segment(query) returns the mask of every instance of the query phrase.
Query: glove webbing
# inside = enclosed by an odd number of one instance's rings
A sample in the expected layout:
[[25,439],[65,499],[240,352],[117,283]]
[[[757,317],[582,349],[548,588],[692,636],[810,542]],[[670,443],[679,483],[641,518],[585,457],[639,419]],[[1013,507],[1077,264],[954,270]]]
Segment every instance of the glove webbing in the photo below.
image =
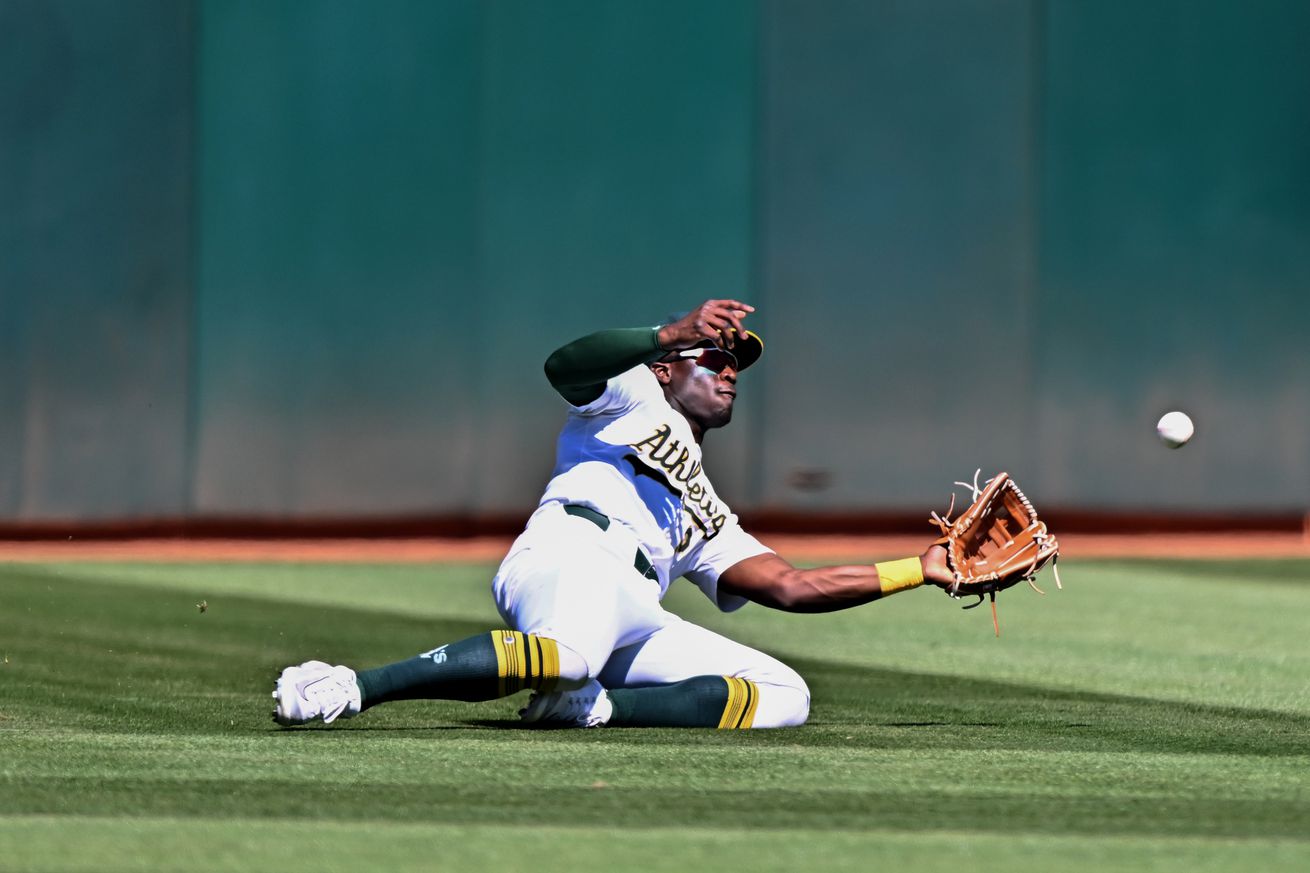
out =
[[[1058,542],[1039,519],[1035,509],[1024,493],[1009,477],[995,491],[986,505],[976,506],[982,493],[996,478],[989,479],[980,486],[978,480],[981,472],[980,468],[975,471],[972,483],[959,481],[954,483],[971,491],[969,512],[980,514],[986,511],[1009,490],[1025,509],[1029,520],[1026,528],[1012,537],[1007,545],[1012,544],[1019,535],[1027,533],[1031,536],[1023,550],[1010,556],[993,572],[998,575],[1021,559],[1030,548],[1035,551],[1028,569],[1022,577],[1038,594],[1046,595],[1034,582],[1036,574],[1046,563],[1045,559],[1039,560],[1040,555],[1050,546],[1056,550],[1048,556],[1058,588],[1063,589],[1058,572]],[[943,537],[935,542],[951,547],[950,532],[961,519],[950,519],[955,506],[955,493],[952,491],[950,504],[944,516],[932,511],[930,519],[943,533]],[[995,635],[999,637],[999,624],[996,605],[996,589],[985,591],[990,600]],[[953,562],[949,562],[950,569],[957,574],[957,580],[945,593],[956,599],[963,597],[959,592],[960,575]],[[978,600],[961,608],[970,609],[982,604],[983,593],[967,592],[976,594]]]

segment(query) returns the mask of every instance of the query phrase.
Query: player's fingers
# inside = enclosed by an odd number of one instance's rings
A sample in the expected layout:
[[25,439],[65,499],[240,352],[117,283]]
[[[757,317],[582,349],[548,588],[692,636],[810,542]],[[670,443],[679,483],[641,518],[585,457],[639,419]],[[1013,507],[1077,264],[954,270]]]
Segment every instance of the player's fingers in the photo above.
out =
[[707,301],[710,303],[718,305],[729,309],[742,311],[744,313],[750,313],[755,311],[755,308],[749,304],[733,299],[724,299],[720,300]]
[[[712,301],[716,304],[713,309],[714,314],[725,323],[719,325],[721,330],[725,327],[730,328],[732,341],[746,336],[746,331],[743,325],[743,320],[754,308],[735,300]],[[726,337],[728,332],[724,331]]]
[[724,344],[730,346],[740,339],[744,338],[746,334],[743,324],[745,313],[739,310],[723,309],[718,312],[715,325],[722,335]]
[[731,310],[725,310],[709,321],[714,327],[714,333],[710,338],[726,348],[732,348],[740,337],[745,336],[742,328],[740,319],[733,314]]
[[746,314],[743,310],[730,310],[727,314],[728,320],[736,334],[736,338],[745,338],[746,331],[743,325],[743,320]]
[[747,336],[742,320],[755,309],[752,305],[732,299],[715,299],[706,301],[686,316],[683,322],[695,338],[689,344],[705,339],[727,348],[733,347],[738,340]]
[[751,313],[755,311],[754,307],[734,300],[722,301],[721,311],[731,317],[739,320],[744,319]]
[[723,346],[732,346],[732,323],[717,313],[706,313],[701,322],[701,336]]

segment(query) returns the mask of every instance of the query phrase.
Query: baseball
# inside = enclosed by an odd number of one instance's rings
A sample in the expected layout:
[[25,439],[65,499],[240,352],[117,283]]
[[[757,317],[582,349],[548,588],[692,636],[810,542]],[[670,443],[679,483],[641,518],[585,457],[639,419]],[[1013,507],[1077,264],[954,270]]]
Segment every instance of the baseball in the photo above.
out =
[[1186,413],[1179,411],[1170,411],[1161,417],[1155,428],[1160,439],[1166,446],[1176,449],[1186,444],[1194,434],[1194,424]]

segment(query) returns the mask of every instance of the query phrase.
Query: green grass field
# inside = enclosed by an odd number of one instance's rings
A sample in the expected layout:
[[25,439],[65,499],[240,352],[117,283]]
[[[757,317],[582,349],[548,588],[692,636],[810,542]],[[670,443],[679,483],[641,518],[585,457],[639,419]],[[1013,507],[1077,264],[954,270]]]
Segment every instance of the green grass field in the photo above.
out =
[[1000,597],[1001,639],[994,638],[986,608],[964,613],[936,591],[920,590],[841,615],[792,616],[757,608],[720,616],[684,582],[667,601],[676,612],[781,656],[807,676],[815,697],[810,724],[798,730],[739,732],[646,730],[526,731],[514,719],[525,697],[479,705],[418,701],[387,706],[329,728],[280,730],[270,721],[272,680],[279,667],[313,657],[365,667],[391,661],[497,625],[483,565],[0,564],[0,871],[464,870],[529,871],[597,869],[701,870],[1231,870],[1310,869],[1310,562],[1067,562],[1064,591],[1016,589]]

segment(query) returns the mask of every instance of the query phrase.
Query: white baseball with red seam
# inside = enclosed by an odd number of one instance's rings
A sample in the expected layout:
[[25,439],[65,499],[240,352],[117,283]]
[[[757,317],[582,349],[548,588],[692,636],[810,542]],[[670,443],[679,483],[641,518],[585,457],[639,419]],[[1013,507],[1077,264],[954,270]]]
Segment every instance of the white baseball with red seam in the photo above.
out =
[[1159,419],[1155,429],[1160,439],[1166,446],[1176,449],[1186,444],[1192,437],[1195,431],[1193,422],[1187,414],[1181,411],[1169,411]]

